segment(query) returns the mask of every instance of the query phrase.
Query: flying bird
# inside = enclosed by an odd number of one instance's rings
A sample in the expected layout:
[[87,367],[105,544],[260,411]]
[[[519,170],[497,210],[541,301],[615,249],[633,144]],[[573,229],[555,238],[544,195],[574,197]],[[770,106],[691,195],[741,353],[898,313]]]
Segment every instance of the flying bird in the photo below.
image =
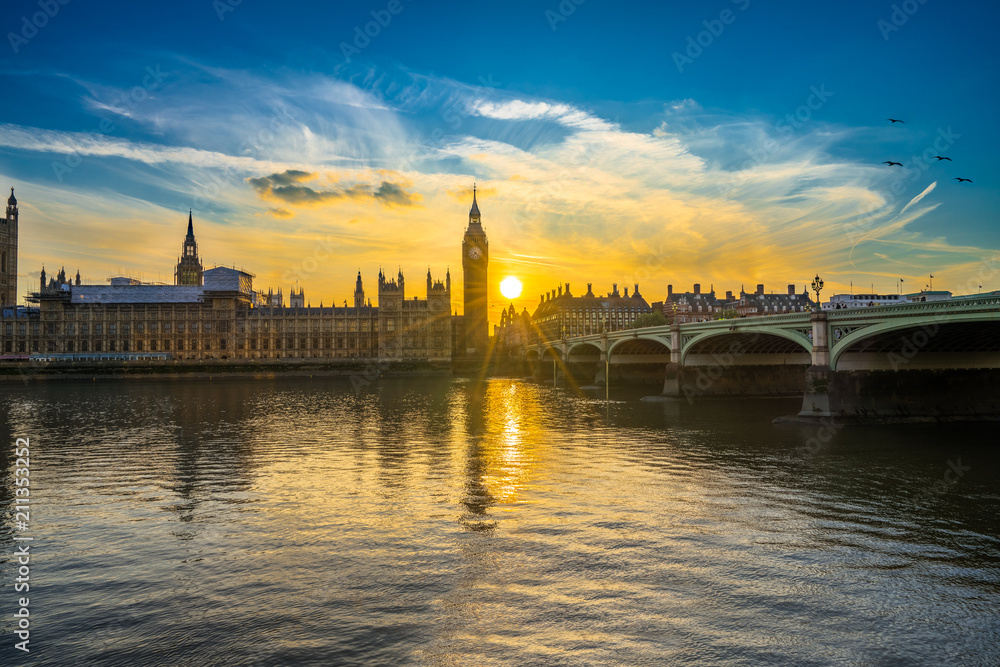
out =
[[939,161],[945,160],[950,161],[952,161],[950,157],[940,156],[937,155],[932,157],[936,158]]
[[887,120],[892,122],[893,123],[905,123],[904,121],[896,119],[888,118]]
[[972,180],[970,179],[957,177],[952,180],[956,180],[960,182],[968,182],[972,183]]
[[882,163],[891,166],[902,166],[902,164],[898,162],[886,161]]

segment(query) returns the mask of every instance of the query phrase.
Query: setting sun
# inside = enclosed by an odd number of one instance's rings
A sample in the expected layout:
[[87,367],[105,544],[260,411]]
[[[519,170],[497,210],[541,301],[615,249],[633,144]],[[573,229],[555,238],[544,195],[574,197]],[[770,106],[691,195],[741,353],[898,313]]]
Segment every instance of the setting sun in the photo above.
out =
[[517,277],[510,276],[503,279],[500,284],[500,291],[505,298],[514,299],[520,296],[522,292],[522,283]]

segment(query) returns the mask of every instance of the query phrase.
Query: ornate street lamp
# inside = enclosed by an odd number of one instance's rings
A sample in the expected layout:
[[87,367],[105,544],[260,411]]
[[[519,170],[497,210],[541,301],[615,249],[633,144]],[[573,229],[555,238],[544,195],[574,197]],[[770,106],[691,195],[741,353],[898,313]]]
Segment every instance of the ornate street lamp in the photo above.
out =
[[820,293],[824,286],[824,282],[821,277],[817,274],[813,281],[811,285],[812,289],[816,293],[816,297],[817,309],[822,310],[820,298]]

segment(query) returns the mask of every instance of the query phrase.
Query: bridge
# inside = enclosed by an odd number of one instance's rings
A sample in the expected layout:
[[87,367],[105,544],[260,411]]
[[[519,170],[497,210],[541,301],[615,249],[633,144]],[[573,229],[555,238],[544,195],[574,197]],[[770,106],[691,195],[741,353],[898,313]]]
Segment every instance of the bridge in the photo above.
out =
[[980,297],[701,322],[617,331],[536,343],[525,347],[525,357],[539,376],[552,367],[554,376],[596,384],[622,379],[663,382],[662,395],[689,399],[710,395],[803,395],[802,416],[931,417],[964,414],[1000,414],[1000,336],[1000,294]]

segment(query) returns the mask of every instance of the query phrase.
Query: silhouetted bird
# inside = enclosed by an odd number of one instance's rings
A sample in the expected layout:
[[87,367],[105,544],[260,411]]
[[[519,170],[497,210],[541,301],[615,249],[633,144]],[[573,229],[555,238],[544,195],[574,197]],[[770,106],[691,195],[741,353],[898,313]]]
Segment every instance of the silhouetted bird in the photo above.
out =
[[960,182],[968,182],[972,183],[972,180],[970,179],[957,177],[952,180],[956,180]]
[[932,156],[940,161],[944,160],[951,161],[952,161],[951,158],[942,156],[936,156],[938,155],[934,156]]
[[902,164],[897,162],[887,161],[886,161],[882,163],[885,164],[892,166],[902,166]]
[[905,123],[904,121],[896,119],[888,118],[887,120],[891,121],[893,123]]

